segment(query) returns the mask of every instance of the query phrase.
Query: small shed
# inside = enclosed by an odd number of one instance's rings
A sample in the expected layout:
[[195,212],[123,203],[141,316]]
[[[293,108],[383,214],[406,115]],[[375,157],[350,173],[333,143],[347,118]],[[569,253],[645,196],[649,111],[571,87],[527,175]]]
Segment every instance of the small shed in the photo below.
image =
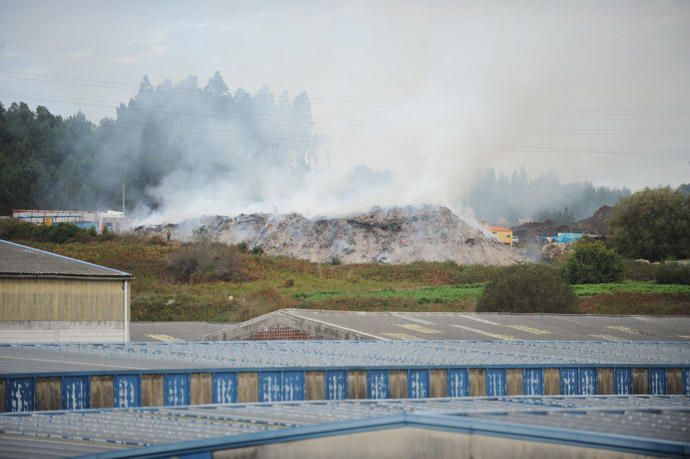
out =
[[0,343],[114,342],[129,342],[130,286],[133,276],[128,273],[0,239]]

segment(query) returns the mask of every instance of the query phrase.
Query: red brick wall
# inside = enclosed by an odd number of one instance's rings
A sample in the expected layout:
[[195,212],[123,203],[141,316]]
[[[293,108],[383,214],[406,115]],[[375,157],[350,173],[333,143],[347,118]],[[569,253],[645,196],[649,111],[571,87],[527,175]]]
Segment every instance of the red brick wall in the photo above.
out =
[[273,327],[267,330],[263,330],[256,333],[245,339],[248,340],[296,340],[319,339],[323,339],[316,336],[311,336],[303,332],[303,331],[288,327]]

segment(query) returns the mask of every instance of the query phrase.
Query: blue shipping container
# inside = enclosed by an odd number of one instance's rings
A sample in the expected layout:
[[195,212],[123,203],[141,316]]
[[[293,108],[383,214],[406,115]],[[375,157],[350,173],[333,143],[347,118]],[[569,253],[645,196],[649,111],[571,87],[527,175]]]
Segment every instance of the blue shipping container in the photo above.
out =
[[11,378],[7,380],[6,393],[6,401],[5,406],[6,411],[17,412],[21,412],[34,411],[35,407],[35,382],[33,378]]
[[523,389],[525,395],[543,395],[544,390],[543,387],[543,369],[539,368],[525,368],[523,374]]
[[596,395],[597,391],[597,377],[596,368],[580,368],[578,371],[578,395]]
[[68,410],[87,409],[90,407],[90,399],[89,376],[66,376],[62,378],[61,391],[62,409]]
[[272,402],[281,401],[281,376],[280,372],[260,372],[260,389],[259,400],[262,402]]
[[506,396],[506,373],[505,369],[486,369],[486,396]]
[[190,404],[190,393],[189,374],[166,374],[164,380],[164,402],[165,406],[184,406]]
[[139,375],[115,375],[114,380],[114,407],[119,408],[139,407],[141,404],[140,379]]
[[408,398],[425,398],[429,397],[429,370],[410,370],[408,376]]
[[346,371],[342,370],[326,371],[326,398],[329,400],[344,400],[347,396],[347,378]]
[[577,368],[560,368],[560,387],[561,395],[578,395],[578,375]]
[[464,397],[469,395],[469,386],[468,369],[452,369],[448,371],[448,397]]
[[297,401],[304,400],[304,388],[305,382],[304,373],[301,371],[287,371],[282,373],[282,379],[281,383],[282,387],[282,401]]
[[213,387],[212,391],[213,403],[235,403],[237,400],[237,377],[235,373],[215,373],[213,376]]
[[388,372],[384,370],[367,370],[367,397],[371,399],[383,399],[388,398]]
[[628,395],[632,394],[632,370],[629,368],[614,368],[614,393],[617,395]]
[[663,368],[648,368],[648,382],[649,386],[648,393],[654,395],[665,395],[667,391],[666,386],[666,370]]

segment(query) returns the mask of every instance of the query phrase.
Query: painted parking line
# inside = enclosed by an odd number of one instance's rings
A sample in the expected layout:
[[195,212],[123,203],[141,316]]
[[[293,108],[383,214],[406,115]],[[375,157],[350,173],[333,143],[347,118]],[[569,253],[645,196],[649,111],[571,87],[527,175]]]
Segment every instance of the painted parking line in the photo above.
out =
[[468,327],[461,325],[453,324],[449,324],[448,326],[468,331],[482,335],[497,339],[504,340],[514,340],[517,339],[513,336],[508,335],[496,334]]
[[442,332],[438,330],[426,327],[417,324],[411,323],[413,324],[395,324],[399,327],[400,327],[413,331],[420,333],[429,334],[439,334]]
[[619,331],[625,333],[636,335],[640,335],[641,333],[637,330],[624,326],[607,326],[606,328]]
[[402,313],[392,312],[391,315],[395,317],[410,321],[415,322],[426,325],[436,325],[434,322],[412,317]]
[[594,335],[590,335],[591,337],[607,341],[624,341],[625,339],[621,337],[617,337],[612,335],[602,334],[598,334]]
[[521,331],[529,333],[536,335],[548,335],[553,334],[549,331],[540,329],[532,327],[530,327],[526,325],[505,325],[505,326]]
[[500,325],[502,324],[485,319],[483,319],[479,317],[467,314],[465,314],[458,316],[460,317],[471,320],[490,325]]
[[405,340],[419,340],[422,338],[416,336],[404,333],[398,333],[389,332],[385,333],[381,333],[386,336],[394,339]]
[[183,340],[181,340],[172,336],[164,334],[146,334],[145,336],[152,339],[156,341],[169,342],[183,342]]
[[686,339],[690,339],[690,335],[678,335],[679,338]]

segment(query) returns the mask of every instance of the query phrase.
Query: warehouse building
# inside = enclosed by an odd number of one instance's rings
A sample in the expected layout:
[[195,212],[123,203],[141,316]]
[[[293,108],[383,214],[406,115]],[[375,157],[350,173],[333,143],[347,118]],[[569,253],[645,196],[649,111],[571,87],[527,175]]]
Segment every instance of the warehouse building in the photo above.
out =
[[225,342],[40,345],[0,345],[0,399],[4,405],[0,411],[25,412],[43,410],[186,405],[316,400],[369,399],[416,399],[475,396],[560,395],[690,395],[690,342],[465,341],[247,341]]
[[0,240],[0,343],[116,342],[129,342],[130,286],[132,275],[124,272],[3,240]]
[[3,457],[64,457],[83,456],[109,458],[159,458],[178,457],[203,459],[220,458],[382,458],[455,458],[534,457],[630,459],[640,457],[686,457],[690,449],[690,398],[685,396],[587,396],[583,397],[502,397],[373,401],[292,402],[192,407],[116,409],[0,415],[0,449]]

